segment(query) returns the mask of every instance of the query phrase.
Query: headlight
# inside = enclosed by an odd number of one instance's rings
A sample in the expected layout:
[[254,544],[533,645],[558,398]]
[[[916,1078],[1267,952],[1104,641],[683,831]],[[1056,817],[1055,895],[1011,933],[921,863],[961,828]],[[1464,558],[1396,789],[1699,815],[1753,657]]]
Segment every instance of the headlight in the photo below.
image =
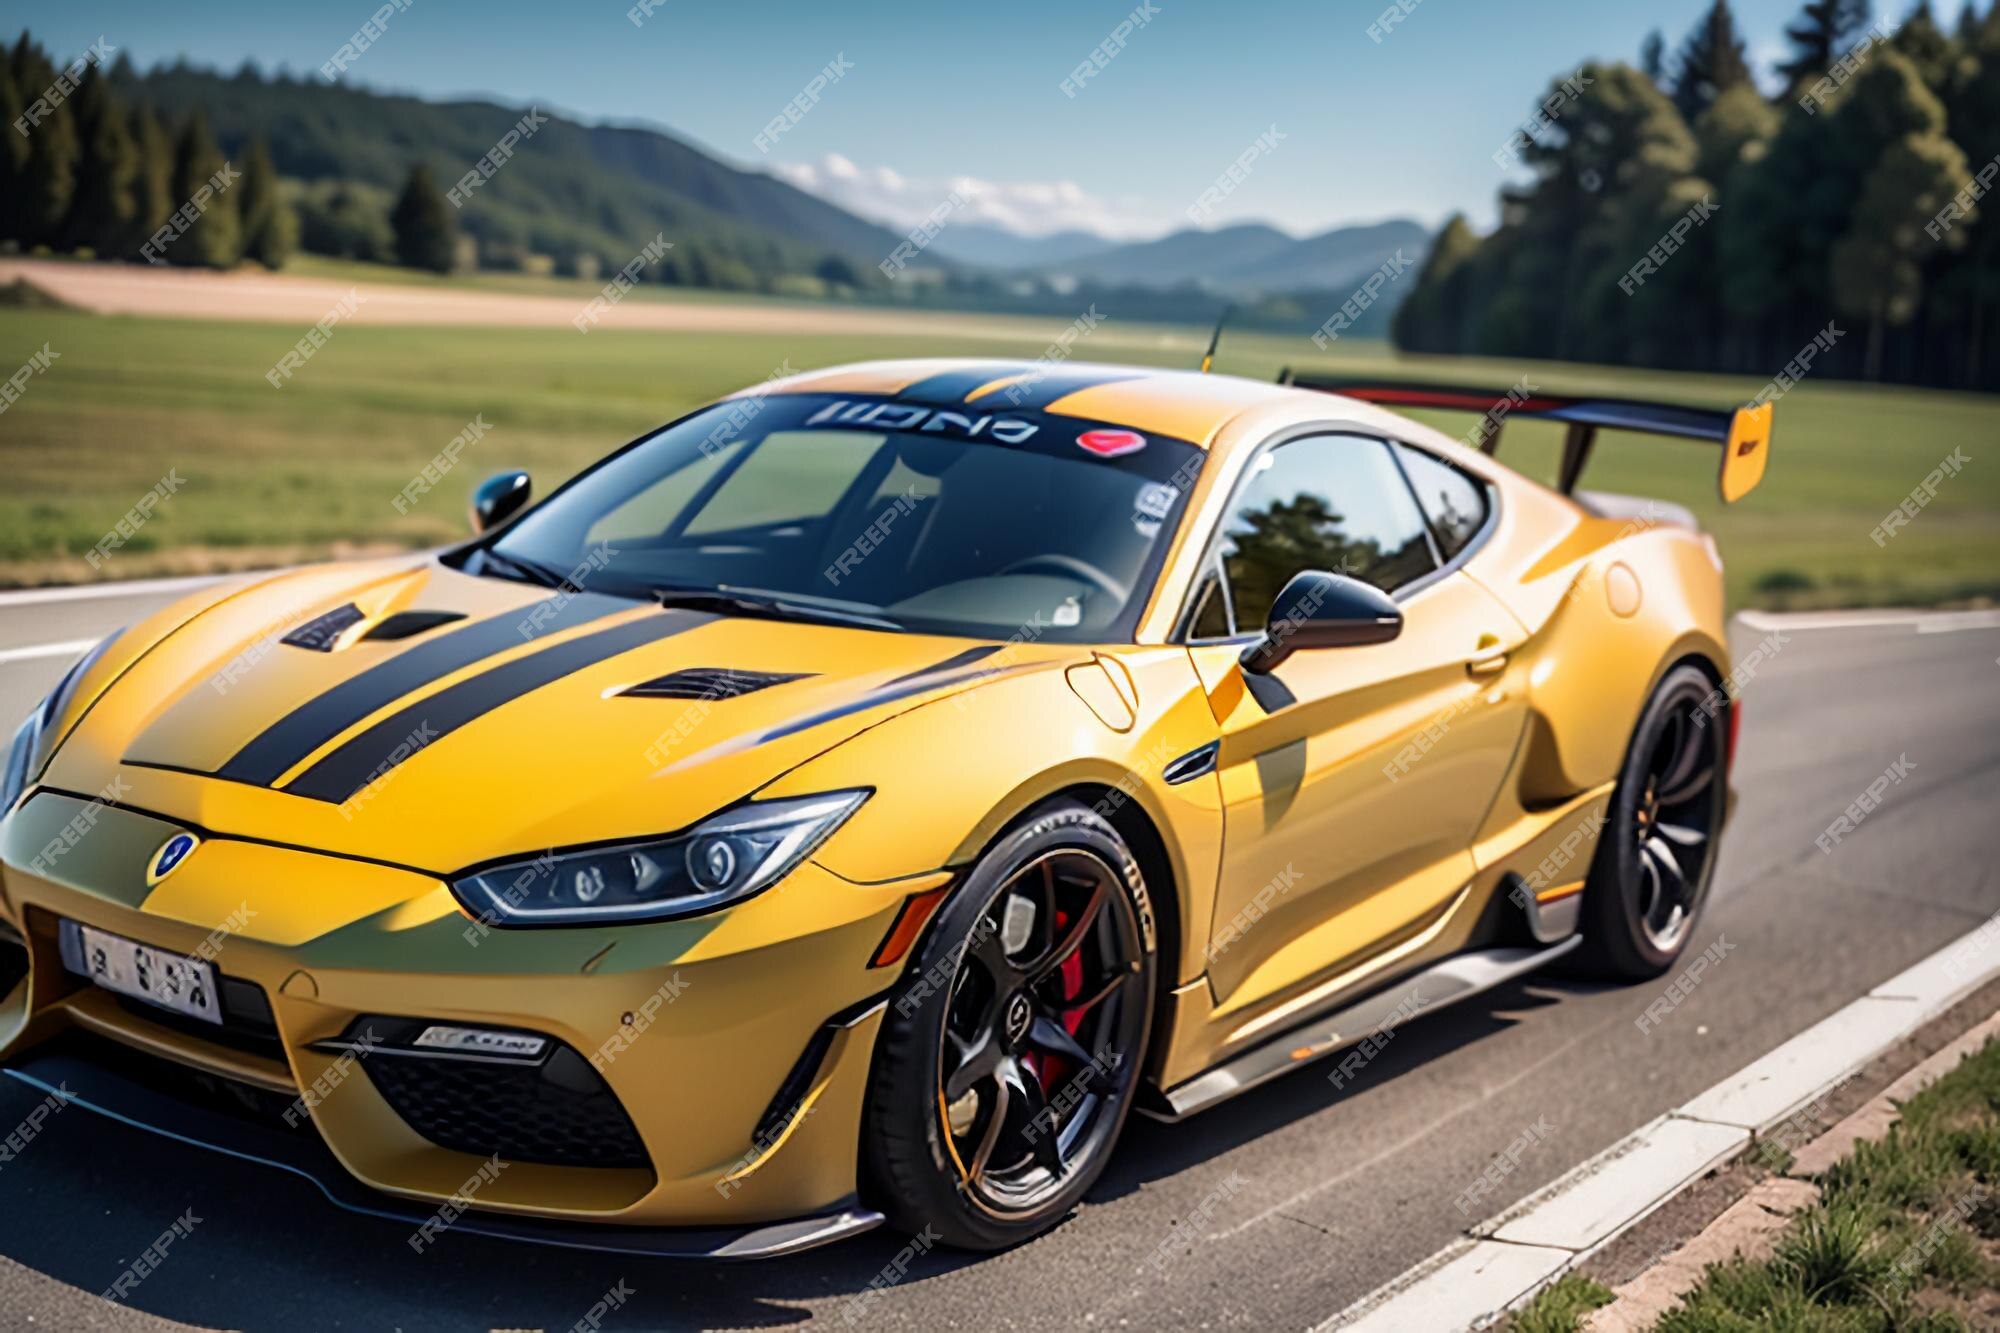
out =
[[40,773],[50,756],[45,745],[52,745],[57,738],[54,728],[81,679],[119,636],[121,629],[106,637],[74,664],[40,705],[28,715],[14,734],[7,758],[4,774],[0,774],[0,817],[9,811],[33,778]]
[[747,803],[727,810],[684,832],[663,839],[570,851],[488,867],[453,882],[453,891],[469,911],[501,924],[527,925],[656,920],[695,914],[749,897],[776,882],[803,860],[867,798],[868,791],[845,791],[810,797]]

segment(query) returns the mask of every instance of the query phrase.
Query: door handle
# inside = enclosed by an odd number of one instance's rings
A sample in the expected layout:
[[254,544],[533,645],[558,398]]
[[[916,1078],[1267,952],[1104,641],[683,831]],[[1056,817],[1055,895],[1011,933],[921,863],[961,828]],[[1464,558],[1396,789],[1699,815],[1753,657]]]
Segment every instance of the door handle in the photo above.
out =
[[1509,660],[1508,652],[1498,647],[1500,641],[1497,635],[1489,633],[1481,635],[1476,648],[1476,655],[1466,662],[1466,670],[1469,675],[1476,677],[1490,676],[1503,671]]

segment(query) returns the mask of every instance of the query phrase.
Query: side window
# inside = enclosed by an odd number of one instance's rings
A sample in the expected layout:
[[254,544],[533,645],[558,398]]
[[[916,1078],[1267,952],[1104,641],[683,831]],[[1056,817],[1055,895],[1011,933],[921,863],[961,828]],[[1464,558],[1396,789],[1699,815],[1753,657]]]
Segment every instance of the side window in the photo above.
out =
[[859,433],[777,431],[767,435],[683,529],[689,536],[822,518],[834,507],[885,436]]
[[1227,601],[1220,578],[1211,566],[1201,577],[1188,632],[1190,638],[1197,641],[1228,638],[1232,632]]
[[1483,526],[1488,513],[1487,489],[1480,482],[1423,450],[1401,444],[1399,453],[1419,500],[1432,525],[1446,560],[1454,558]]
[[1262,627],[1277,593],[1293,575],[1308,568],[1343,573],[1390,592],[1436,569],[1422,516],[1385,442],[1355,436],[1320,436],[1291,441],[1261,456],[1224,521],[1221,549],[1239,633]]

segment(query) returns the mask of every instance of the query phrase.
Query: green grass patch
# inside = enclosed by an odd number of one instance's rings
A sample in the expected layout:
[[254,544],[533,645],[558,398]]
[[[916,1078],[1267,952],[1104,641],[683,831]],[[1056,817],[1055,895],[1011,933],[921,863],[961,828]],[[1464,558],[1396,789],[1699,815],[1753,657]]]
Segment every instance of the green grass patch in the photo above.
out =
[[[263,376],[303,331],[289,325],[146,319],[0,307],[0,379],[48,343],[60,357],[0,417],[0,584],[134,575],[446,541],[464,532],[463,501],[480,477],[511,466],[529,468],[542,492],[617,445],[720,394],[761,380],[782,364],[800,370],[861,359],[918,355],[1040,356],[1066,320],[913,315],[909,333],[800,334],[345,326],[280,390]],[[2000,461],[1990,455],[2000,427],[2000,399],[1963,394],[1807,382],[1779,402],[1771,472],[1757,493],[1726,511],[1714,495],[1714,449],[1673,441],[1606,435],[1586,484],[1688,504],[1718,536],[1735,607],[1943,603],[2000,594]],[[1760,385],[1746,380],[1566,365],[1399,357],[1380,343],[1342,341],[1331,361],[1302,338],[1231,334],[1219,369],[1262,378],[1293,362],[1358,375],[1391,374],[1507,387],[1525,376],[1536,388],[1724,405],[1747,400]],[[1200,330],[1126,323],[1104,308],[1105,324],[1075,347],[1076,356],[1190,367],[1199,357]],[[186,483],[135,540],[94,571],[81,558],[170,469]],[[404,514],[391,503],[418,470],[476,415],[492,428],[437,489]],[[1880,547],[1869,532],[1956,448],[1971,460],[1905,528]],[[1560,446],[1559,427],[1520,421],[1507,426],[1500,457],[1532,475],[1547,476]],[[580,306],[597,284],[504,274],[448,280],[402,272],[400,281],[576,295]],[[327,278],[385,279],[378,267],[316,260],[300,269]],[[1463,414],[1420,414],[1457,436],[1471,424]],[[788,303],[744,296],[781,316]],[[686,299],[664,287],[645,299]]]
[[1533,1301],[1512,1316],[1506,1326],[1507,1333],[1572,1333],[1581,1327],[1582,1321],[1591,1311],[1612,1302],[1614,1294],[1602,1285],[1580,1274],[1570,1273],[1539,1293]]
[[2000,1040],[1989,1044],[1904,1107],[1902,1118],[1881,1141],[1866,1142],[1821,1178],[1822,1202],[1799,1216],[1780,1237],[1768,1262],[1737,1260],[1711,1267],[1698,1287],[1657,1325],[1658,1333],[1718,1333],[1751,1329],[1826,1330],[1830,1333],[1925,1333],[1993,1327],[1993,1292],[2000,1279],[2000,1063]]

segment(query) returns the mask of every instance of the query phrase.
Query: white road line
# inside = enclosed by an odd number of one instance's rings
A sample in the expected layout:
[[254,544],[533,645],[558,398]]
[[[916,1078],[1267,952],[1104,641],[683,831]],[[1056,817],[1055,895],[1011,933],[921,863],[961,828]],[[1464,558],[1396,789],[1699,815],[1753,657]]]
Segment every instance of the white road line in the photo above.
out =
[[1620,1141],[1320,1325],[1317,1333],[1470,1328],[1525,1300],[1643,1219],[1689,1183],[1834,1086],[2000,973],[2000,915],[1995,916],[1700,1095]]
[[82,600],[176,594],[217,582],[232,575],[215,575],[124,581],[29,589],[0,592],[0,607]]
[[1735,619],[1754,632],[1913,627],[1919,633],[1939,633],[2000,627],[2000,612],[1988,610],[1962,611],[1930,611],[1885,608],[1872,610],[1779,613],[1751,610],[1740,611]]
[[0,650],[0,665],[16,662],[55,657],[73,657],[81,655],[95,645],[100,640],[94,638],[66,642],[52,643]]

